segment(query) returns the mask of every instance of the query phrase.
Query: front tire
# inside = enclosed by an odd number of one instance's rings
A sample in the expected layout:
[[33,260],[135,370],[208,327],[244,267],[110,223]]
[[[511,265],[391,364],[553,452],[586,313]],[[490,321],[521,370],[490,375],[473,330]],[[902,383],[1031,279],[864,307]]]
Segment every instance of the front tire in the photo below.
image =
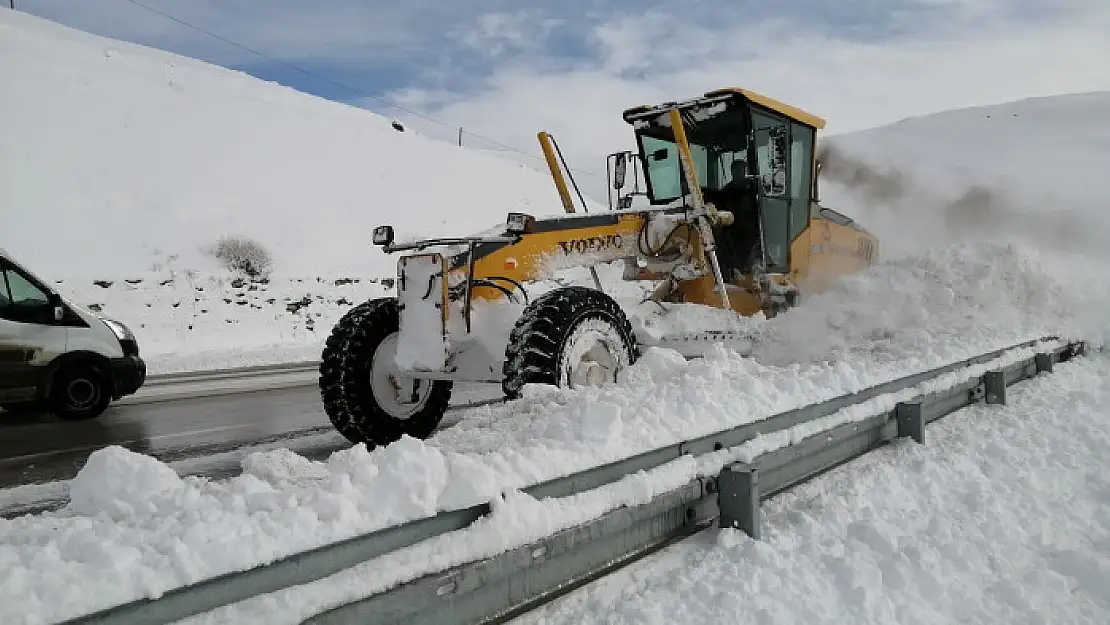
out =
[[112,399],[112,384],[107,372],[95,364],[82,362],[65,365],[55,374],[50,386],[49,409],[61,419],[72,421],[96,419],[107,409]]
[[[411,380],[400,376],[393,361],[400,324],[398,304],[396,298],[379,298],[364,303],[348,311],[335,326],[322,354],[319,383],[324,408],[331,422],[340,434],[353,443],[363,443],[370,447],[389,444],[406,435],[424,440],[434,432],[448,408],[453,385],[452,381]],[[416,402],[411,401],[415,392]]]
[[536,299],[527,307],[510,334],[503,367],[503,391],[509,399],[519,398],[523,385],[531,383],[545,384],[562,387],[593,386],[615,381],[619,372],[634,363],[640,356],[640,348],[629,320],[617,302],[603,292],[588,287],[572,286],[551,291]]

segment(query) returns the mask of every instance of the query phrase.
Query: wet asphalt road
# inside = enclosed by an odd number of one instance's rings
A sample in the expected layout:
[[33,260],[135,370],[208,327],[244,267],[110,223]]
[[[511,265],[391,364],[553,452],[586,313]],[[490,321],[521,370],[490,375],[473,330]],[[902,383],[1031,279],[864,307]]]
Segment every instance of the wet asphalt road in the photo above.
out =
[[[313,385],[273,390],[261,390],[209,397],[190,398],[131,405],[114,405],[96,420],[84,422],[65,422],[45,414],[16,414],[0,411],[0,488],[70,479],[79,471],[90,453],[107,445],[119,445],[167,462],[229,451],[245,446],[276,442],[308,436],[334,433],[321,404],[317,387]],[[495,398],[499,389],[483,386],[457,388],[452,404]],[[336,436],[329,445],[339,448],[347,444]]]

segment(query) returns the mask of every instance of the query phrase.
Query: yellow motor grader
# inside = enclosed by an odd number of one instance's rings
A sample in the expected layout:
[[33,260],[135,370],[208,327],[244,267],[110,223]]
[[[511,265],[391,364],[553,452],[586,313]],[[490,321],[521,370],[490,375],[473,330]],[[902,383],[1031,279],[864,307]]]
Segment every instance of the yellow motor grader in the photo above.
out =
[[[508,398],[518,397],[526,383],[567,387],[606,384],[639,358],[642,344],[624,308],[604,289],[596,268],[622,260],[622,279],[647,283],[646,300],[665,306],[708,306],[742,316],[781,314],[834,279],[872,264],[877,258],[877,240],[848,217],[819,205],[816,133],[826,125],[821,118],[749,90],[728,87],[691,100],[630,108],[622,116],[633,127],[638,150],[612,153],[607,159],[609,211],[577,213],[556,143],[546,132],[538,136],[566,215],[542,218],[511,212],[502,226],[473,236],[396,243],[392,226],[376,227],[373,241],[387,252],[408,252],[398,259],[397,296],[374,299],[353,308],[336,324],[323,350],[319,382],[324,408],[338,431],[352,441],[381,446],[406,435],[424,439],[435,430],[447,409],[455,382],[499,382]],[[551,279],[562,270],[585,267],[592,273],[592,285],[559,286],[530,300],[527,284]],[[719,328],[705,328],[672,344],[702,346],[680,350],[687,356],[730,335]],[[624,193],[630,167],[635,179],[634,190]],[[646,190],[639,190],[641,171]]]

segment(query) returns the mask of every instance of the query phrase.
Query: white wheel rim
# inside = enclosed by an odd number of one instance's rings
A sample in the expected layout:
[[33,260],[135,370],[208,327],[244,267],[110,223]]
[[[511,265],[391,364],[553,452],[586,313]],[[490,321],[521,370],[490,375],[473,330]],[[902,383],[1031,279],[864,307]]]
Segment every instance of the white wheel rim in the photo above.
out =
[[[431,392],[432,380],[410,378],[401,375],[394,359],[397,347],[397,333],[393,333],[383,340],[375,351],[372,362],[371,383],[374,397],[380,407],[393,417],[402,420],[411,418],[413,414],[423,408]],[[410,402],[415,385],[416,401]]]
[[593,318],[584,321],[575,328],[565,342],[559,369],[561,376],[560,385],[569,387],[598,386],[616,381],[618,372],[629,365],[625,341],[613,325],[605,320]]

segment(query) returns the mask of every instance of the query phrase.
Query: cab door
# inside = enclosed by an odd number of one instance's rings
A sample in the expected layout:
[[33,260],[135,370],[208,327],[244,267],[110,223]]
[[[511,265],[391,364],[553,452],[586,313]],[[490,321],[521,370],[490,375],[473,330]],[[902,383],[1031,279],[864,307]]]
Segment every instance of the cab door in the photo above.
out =
[[790,229],[789,225],[791,204],[789,189],[789,133],[790,123],[788,119],[758,107],[753,107],[752,113],[753,147],[758,179],[759,202],[763,242],[765,270],[769,273],[785,273],[789,272]]
[[7,260],[0,256],[0,403],[18,402],[34,398],[42,376],[46,374],[48,364],[58,355],[65,352],[67,340],[67,327],[55,319],[54,305],[47,291]]

